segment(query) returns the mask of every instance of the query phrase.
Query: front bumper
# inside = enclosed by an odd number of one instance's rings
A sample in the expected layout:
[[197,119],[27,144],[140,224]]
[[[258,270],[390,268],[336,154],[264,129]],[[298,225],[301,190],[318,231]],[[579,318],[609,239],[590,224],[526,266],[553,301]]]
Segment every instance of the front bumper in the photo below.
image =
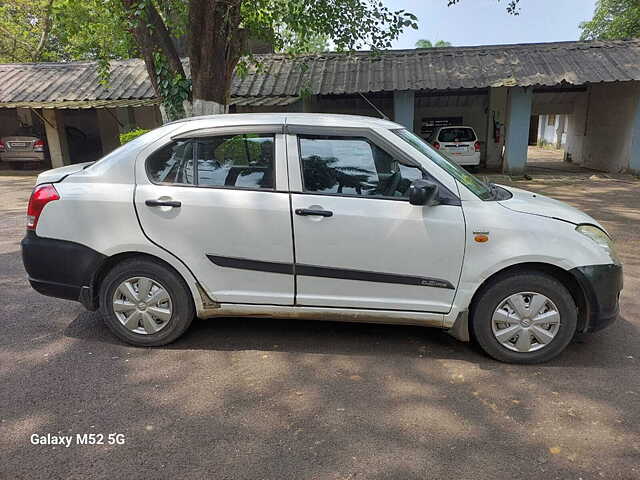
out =
[[621,265],[607,264],[605,265],[592,265],[573,268],[570,272],[578,282],[584,292],[588,311],[586,321],[581,331],[586,332],[592,332],[600,330],[611,324],[617,317],[619,313],[619,297],[623,287],[623,270]]
[[86,246],[69,241],[38,237],[34,231],[28,231],[21,243],[23,263],[32,287],[40,293],[49,296],[79,301],[87,308],[93,311],[96,307],[92,287],[95,274],[106,257]]

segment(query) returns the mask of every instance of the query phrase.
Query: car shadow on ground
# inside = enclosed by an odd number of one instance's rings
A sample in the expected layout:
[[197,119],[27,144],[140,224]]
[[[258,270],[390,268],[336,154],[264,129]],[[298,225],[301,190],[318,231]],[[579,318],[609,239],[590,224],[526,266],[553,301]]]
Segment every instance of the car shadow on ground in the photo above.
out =
[[[466,343],[458,341],[443,330],[416,326],[336,322],[330,321],[222,317],[215,319],[195,319],[187,332],[174,343],[156,348],[174,350],[242,351],[280,352],[356,356],[384,355],[416,358],[458,360],[474,364],[481,368],[492,369],[501,364],[484,354],[475,342]],[[607,354],[619,344],[614,338],[621,336],[634,343],[640,343],[640,331],[620,315],[616,322],[605,330],[592,334],[578,334],[572,342],[560,356],[543,365],[550,367],[619,367],[619,361]],[[98,312],[83,312],[64,330],[66,336],[91,342],[102,342],[115,345],[125,345],[108,330]]]

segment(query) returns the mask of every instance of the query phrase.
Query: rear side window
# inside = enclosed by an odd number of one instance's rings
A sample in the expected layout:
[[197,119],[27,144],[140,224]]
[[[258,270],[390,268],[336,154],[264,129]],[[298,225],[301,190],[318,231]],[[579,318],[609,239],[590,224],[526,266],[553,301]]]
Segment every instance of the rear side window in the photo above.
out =
[[171,143],[158,150],[148,157],[146,164],[147,171],[150,179],[155,183],[193,185],[194,181],[193,152],[193,142],[190,140],[179,140]]
[[198,184],[204,186],[221,186],[260,189],[274,189],[274,136],[261,134],[246,134],[244,135],[221,136],[198,139],[196,147]]
[[256,134],[242,134],[238,135],[216,136],[202,138],[174,141],[149,156],[146,163],[147,172],[152,182],[162,184],[194,185],[208,187],[229,187],[259,189],[274,189],[274,135]]
[[476,136],[474,132],[471,128],[447,128],[441,130],[438,137],[438,141],[443,142],[473,142],[476,140]]

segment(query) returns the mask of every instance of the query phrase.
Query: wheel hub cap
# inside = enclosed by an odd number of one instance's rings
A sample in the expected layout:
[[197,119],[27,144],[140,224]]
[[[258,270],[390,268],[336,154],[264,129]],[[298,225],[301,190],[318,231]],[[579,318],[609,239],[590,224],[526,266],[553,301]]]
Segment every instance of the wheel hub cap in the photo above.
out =
[[532,352],[547,347],[556,336],[560,327],[560,315],[556,306],[549,298],[542,294],[534,292],[520,292],[503,299],[495,310],[491,322],[493,335],[502,346],[510,350],[522,353]]
[[112,301],[113,310],[116,316],[123,326],[134,333],[147,335],[156,333],[165,328],[172,316],[172,302],[167,290],[158,282],[146,277],[132,277],[122,282],[115,290]]

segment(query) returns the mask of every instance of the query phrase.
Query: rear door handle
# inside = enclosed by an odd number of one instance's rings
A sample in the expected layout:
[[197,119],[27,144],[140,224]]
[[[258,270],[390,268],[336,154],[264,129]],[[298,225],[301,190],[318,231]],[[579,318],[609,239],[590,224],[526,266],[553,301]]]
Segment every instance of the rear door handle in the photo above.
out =
[[317,209],[296,209],[295,212],[297,215],[306,216],[315,216],[330,217],[334,214],[332,211]]
[[181,203],[180,201],[170,200],[146,200],[145,203],[147,206],[154,207],[158,207],[165,206],[177,208],[181,207]]

